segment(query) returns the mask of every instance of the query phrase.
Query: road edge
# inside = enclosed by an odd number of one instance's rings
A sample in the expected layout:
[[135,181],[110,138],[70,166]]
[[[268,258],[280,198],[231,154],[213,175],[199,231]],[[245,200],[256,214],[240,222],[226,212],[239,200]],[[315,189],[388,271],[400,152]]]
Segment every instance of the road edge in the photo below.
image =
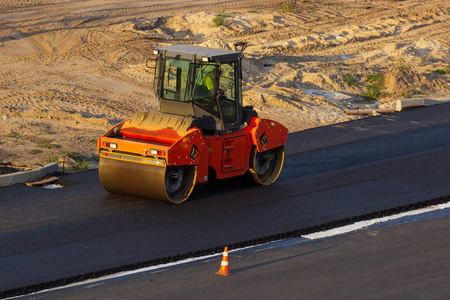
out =
[[2,175],[0,175],[0,186],[6,186],[14,184],[23,183],[34,181],[38,180],[47,175],[58,171],[58,163],[54,162],[55,163],[50,163],[38,168],[26,171],[18,172]]

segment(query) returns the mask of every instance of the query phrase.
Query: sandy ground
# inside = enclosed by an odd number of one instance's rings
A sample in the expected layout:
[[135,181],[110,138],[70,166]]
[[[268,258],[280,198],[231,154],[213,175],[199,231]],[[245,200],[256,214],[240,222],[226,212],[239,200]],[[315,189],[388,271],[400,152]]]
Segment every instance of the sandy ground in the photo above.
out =
[[[236,42],[248,42],[244,63],[244,102],[255,107],[261,117],[269,117],[285,124],[291,132],[350,120],[342,111],[349,105],[376,108],[393,107],[398,98],[422,97],[440,100],[450,99],[450,4],[447,0],[424,1],[420,0],[359,0],[297,1],[295,11],[288,12],[279,8],[282,1],[222,0],[186,1],[120,0],[3,0],[0,9],[0,163],[41,164],[52,161],[66,153],[96,161],[96,139],[108,128],[139,110],[158,110],[158,104],[152,91],[153,73],[144,65],[154,46],[181,43],[233,49]],[[226,16],[222,26],[214,26],[213,20],[223,9]],[[364,97],[370,91],[375,99]],[[440,74],[432,70],[444,70]]]

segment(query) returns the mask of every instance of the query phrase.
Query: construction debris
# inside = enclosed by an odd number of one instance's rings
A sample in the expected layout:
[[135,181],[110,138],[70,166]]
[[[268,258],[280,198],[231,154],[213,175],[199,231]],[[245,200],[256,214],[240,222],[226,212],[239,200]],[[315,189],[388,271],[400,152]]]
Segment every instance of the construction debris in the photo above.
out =
[[378,115],[382,113],[391,113],[395,112],[395,109],[394,108],[376,109],[363,109],[357,108],[355,109],[346,109],[344,110],[344,114],[349,115]]
[[27,186],[41,186],[56,182],[60,178],[53,176],[48,178],[47,178],[39,181],[31,182],[26,183]]
[[43,188],[48,189],[54,189],[63,188],[63,185],[57,184],[52,184],[44,186],[43,187]]

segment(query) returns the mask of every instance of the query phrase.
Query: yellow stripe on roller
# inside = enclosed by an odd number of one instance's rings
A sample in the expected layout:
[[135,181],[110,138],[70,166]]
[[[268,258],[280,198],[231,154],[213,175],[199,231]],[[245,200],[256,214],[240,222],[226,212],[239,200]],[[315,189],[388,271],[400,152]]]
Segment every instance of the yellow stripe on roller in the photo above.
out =
[[100,151],[100,156],[105,158],[129,162],[144,164],[158,166],[163,167],[167,166],[165,160],[150,158],[145,157],[141,156],[136,156],[124,154],[114,153],[115,152]]

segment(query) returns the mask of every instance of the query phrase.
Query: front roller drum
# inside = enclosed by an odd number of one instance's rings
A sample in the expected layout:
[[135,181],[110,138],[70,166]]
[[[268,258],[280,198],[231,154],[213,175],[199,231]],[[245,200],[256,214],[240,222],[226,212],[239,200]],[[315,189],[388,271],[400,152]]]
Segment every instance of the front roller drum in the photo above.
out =
[[100,157],[99,170],[99,175],[100,181],[104,189],[110,193],[114,193],[158,200],[168,201],[177,204],[184,202],[190,195],[195,185],[197,171],[196,166],[160,166],[136,163]]
[[253,147],[251,155],[250,166],[250,171],[252,175],[255,182],[261,185],[269,185],[273,183],[278,177],[281,171],[283,165],[284,159],[284,145],[276,148],[262,152],[257,151],[256,147]]

